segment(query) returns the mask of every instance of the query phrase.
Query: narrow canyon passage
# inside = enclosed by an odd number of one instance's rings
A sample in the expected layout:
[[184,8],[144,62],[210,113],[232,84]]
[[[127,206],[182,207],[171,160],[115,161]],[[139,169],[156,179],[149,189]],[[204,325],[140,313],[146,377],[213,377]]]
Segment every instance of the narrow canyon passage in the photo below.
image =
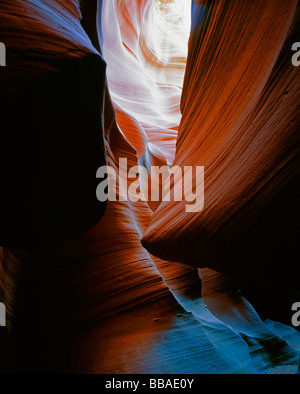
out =
[[[298,264],[293,257],[297,248],[299,149],[298,139],[299,121],[299,69],[291,64],[291,45],[298,40],[299,5],[296,0],[219,1],[195,0],[30,0],[2,0],[0,7],[0,36],[8,50],[7,67],[1,67],[1,107],[10,124],[8,131],[0,135],[3,148],[1,159],[2,177],[0,241],[0,301],[7,307],[7,343],[0,338],[3,370],[22,372],[120,373],[212,374],[297,373],[299,358],[299,333],[291,323],[291,305],[299,300]],[[148,172],[153,166],[204,167],[204,207],[198,212],[186,212],[186,200],[176,201],[176,183],[171,183],[170,200],[119,199],[136,180],[140,196],[144,197],[148,179],[129,177],[128,169],[144,167]],[[107,165],[115,176],[114,193],[119,198],[100,201],[95,197],[101,181],[98,169]],[[197,183],[195,172],[186,180],[190,185]],[[158,188],[165,187],[158,178]]]

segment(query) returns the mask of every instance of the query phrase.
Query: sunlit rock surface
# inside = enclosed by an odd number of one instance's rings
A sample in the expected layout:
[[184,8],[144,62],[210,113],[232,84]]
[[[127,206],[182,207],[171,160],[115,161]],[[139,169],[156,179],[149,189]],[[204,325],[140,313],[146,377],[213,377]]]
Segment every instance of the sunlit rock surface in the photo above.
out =
[[187,44],[190,28],[190,1],[182,2],[170,2],[164,6],[158,1],[130,1],[114,0],[104,1],[102,12],[103,44],[103,54],[107,64],[107,75],[111,97],[116,110],[117,120],[119,127],[136,150],[139,158],[149,149],[150,153],[163,162],[172,163],[174,157],[178,126],[181,117],[179,108],[187,53]]
[[[175,9],[172,1],[100,1],[96,16],[96,1],[81,1],[82,24],[89,33],[91,42],[80,24],[80,10],[77,1],[20,1],[1,1],[1,32],[12,43],[16,76],[22,70],[35,81],[38,75],[52,75],[54,81],[59,81],[58,72],[70,73],[77,58],[84,59],[92,53],[102,65],[100,49],[107,64],[107,85],[95,84],[104,96],[91,98],[100,114],[99,141],[103,138],[102,160],[118,171],[118,158],[127,158],[129,167],[139,163],[199,164],[207,166],[206,198],[213,213],[219,207],[214,198],[220,198],[220,210],[211,216],[215,227],[238,207],[261,186],[253,180],[266,176],[266,166],[261,167],[262,154],[269,169],[268,180],[281,168],[274,156],[293,157],[295,145],[288,143],[297,123],[292,114],[295,108],[295,69],[290,68],[289,44],[296,22],[296,2],[265,1],[254,7],[241,1],[227,8],[221,0],[210,8],[194,3],[187,72],[183,83],[188,34],[189,14],[185,8]],[[282,371],[295,372],[298,364],[299,337],[292,327],[275,320],[262,320],[249,302],[241,295],[233,278],[207,268],[226,267],[227,257],[204,260],[203,243],[196,238],[202,230],[202,218],[183,214],[182,204],[162,203],[154,215],[147,201],[115,201],[99,207],[103,218],[83,236],[53,247],[19,250],[11,237],[13,248],[1,248],[0,283],[0,300],[6,303],[10,336],[9,367],[18,371],[43,371],[90,373],[275,373]],[[89,68],[79,63],[74,84],[83,85]],[[235,190],[229,208],[218,195],[221,183],[228,194]],[[74,91],[63,87],[64,98],[73,102]],[[89,141],[91,159],[98,160],[98,154],[92,148],[96,141]],[[247,191],[240,179],[246,174],[251,181]],[[51,57],[69,60],[57,68]],[[19,33],[15,26],[23,26],[30,17],[30,27]],[[244,229],[234,240],[236,246],[245,239]],[[76,122],[65,128],[68,142]],[[67,162],[74,163],[67,148],[62,170]],[[50,91],[41,89],[39,93],[41,103]],[[176,245],[172,228],[176,216],[179,224],[176,228]],[[253,169],[246,159],[254,151]],[[89,89],[85,89],[81,104],[87,101]],[[182,84],[184,89],[181,105],[183,118],[179,111]],[[87,123],[83,129],[88,136],[92,127]],[[167,258],[163,260],[149,254],[147,250]],[[71,113],[77,112],[76,121],[82,118],[76,106]],[[288,94],[282,95],[282,84],[287,85]],[[13,75],[7,75],[6,90]],[[237,261],[233,259],[229,266],[237,267]],[[270,47],[262,43],[262,37],[269,42]],[[237,154],[242,154],[241,162],[237,161]],[[212,234],[209,227],[205,240]],[[272,142],[272,150],[267,143],[269,138]],[[234,189],[234,182],[243,186]],[[86,118],[95,116],[87,111]],[[20,67],[26,59],[26,68]],[[68,188],[62,195],[68,197]],[[250,228],[253,222],[247,217]]]
[[[185,80],[181,105],[182,115],[178,136],[174,164],[180,166],[205,166],[205,205],[201,212],[189,214],[185,211],[185,202],[163,202],[153,216],[149,227],[143,239],[143,245],[152,253],[159,257],[184,263],[198,267],[208,267],[238,275],[277,275],[280,270],[280,277],[291,278],[298,267],[294,257],[297,247],[298,195],[296,191],[299,178],[298,134],[299,126],[299,69],[291,64],[291,46],[298,38],[299,11],[296,1],[270,1],[260,2],[217,2],[195,1]],[[280,269],[284,262],[284,272]]]

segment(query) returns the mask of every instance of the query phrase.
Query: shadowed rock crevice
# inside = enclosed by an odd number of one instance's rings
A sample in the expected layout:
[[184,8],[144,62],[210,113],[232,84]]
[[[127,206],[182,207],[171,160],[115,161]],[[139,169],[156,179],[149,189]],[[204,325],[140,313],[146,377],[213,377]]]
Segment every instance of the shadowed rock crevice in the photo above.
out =
[[[0,4],[0,38],[7,46],[7,67],[0,67],[0,104],[6,127],[1,133],[0,254],[0,302],[4,302],[7,310],[7,329],[0,339],[0,369],[8,372],[135,373],[190,374],[296,372],[298,365],[299,334],[291,325],[291,305],[298,300],[298,265],[294,257],[298,236],[298,112],[299,70],[291,64],[291,44],[298,39],[299,7],[295,0],[234,1],[193,1],[191,32],[185,1],[119,0],[32,0],[2,0]],[[205,166],[205,207],[197,214],[185,213],[185,202],[110,201],[101,204],[96,198],[96,168],[108,163],[117,173],[116,191],[118,196],[128,174],[119,175],[119,158],[127,158],[128,168],[142,164],[147,168],[153,165]]]

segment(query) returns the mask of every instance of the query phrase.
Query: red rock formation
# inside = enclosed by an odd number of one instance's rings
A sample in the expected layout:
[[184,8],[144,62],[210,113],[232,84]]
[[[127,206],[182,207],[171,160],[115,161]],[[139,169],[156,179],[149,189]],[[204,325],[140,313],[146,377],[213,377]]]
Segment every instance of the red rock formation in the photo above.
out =
[[105,163],[101,114],[105,74],[105,63],[91,42],[80,23],[81,15],[76,1],[38,1],[26,2],[19,0],[13,2],[7,1],[1,2],[1,13],[0,34],[7,48],[7,67],[1,67],[1,93],[2,122],[6,125],[0,138],[3,153],[0,158],[1,178],[5,191],[0,197],[1,216],[0,235],[1,245],[27,249],[61,242],[85,233],[100,220],[105,210],[105,204],[101,204],[95,200],[95,190],[97,183],[95,176],[97,168]]
[[[146,201],[108,202],[107,207],[95,201],[95,168],[105,162],[117,170],[119,157],[127,158],[129,165],[173,162],[179,115],[180,81],[183,76],[184,58],[175,43],[169,53],[164,50],[165,41],[152,42],[147,23],[163,28],[155,19],[161,17],[151,0],[101,1],[81,1],[82,22],[77,1],[37,0],[31,2],[18,0],[11,2],[2,0],[0,29],[6,39],[11,66],[4,70],[6,79],[1,78],[1,99],[11,115],[10,103],[20,110],[24,101],[23,119],[15,119],[11,129],[21,138],[22,122],[34,122],[34,132],[30,140],[23,137],[18,144],[19,155],[8,150],[6,157],[12,157],[34,176],[22,182],[29,195],[23,205],[11,200],[17,187],[11,180],[15,173],[11,168],[3,181],[5,205],[1,203],[1,244],[15,247],[1,249],[0,280],[0,298],[7,306],[10,340],[11,369],[23,372],[154,373],[211,373],[262,372],[283,362],[295,365],[295,354],[278,336],[291,342],[294,332],[291,328],[261,321],[253,308],[240,296],[232,295],[229,283],[208,271],[202,271],[204,291],[215,317],[207,310],[201,297],[201,284],[196,268],[156,258],[143,248],[140,241],[146,231],[143,243],[157,255],[172,255],[169,259],[197,266],[237,267],[237,260],[221,259],[196,238],[206,230],[205,241],[211,236],[213,227],[220,236],[222,223],[248,200],[262,184],[260,176],[270,178],[280,169],[279,160],[295,153],[289,143],[296,121],[286,128],[288,118],[291,122],[295,101],[295,87],[282,97],[282,84],[289,86],[294,81],[296,70],[287,71],[286,40],[294,35],[296,2],[263,1],[259,6],[239,1],[227,6],[221,1],[202,8],[194,2],[192,36],[182,102],[183,119],[180,126],[175,162],[181,165],[198,164],[206,166],[206,192],[211,221],[203,227],[201,215],[184,214],[182,204],[162,203],[154,215]],[[36,141],[44,147],[48,157],[55,154],[55,171],[33,165],[41,160]],[[246,233],[237,235],[239,218],[233,221],[232,234],[236,248],[245,246]],[[70,184],[79,194],[69,216],[65,217],[66,202],[70,200]],[[48,176],[60,194],[53,204],[53,193],[45,201],[41,199],[49,183]],[[104,84],[104,66],[100,51],[101,46],[108,65],[108,84]],[[159,85],[161,76],[170,78],[171,88]],[[268,194],[268,186],[275,190],[271,181],[264,188],[271,201],[276,192]],[[270,139],[275,152],[262,150]],[[254,225],[244,209],[248,222],[248,235]],[[36,188],[36,182],[47,169],[47,176]],[[41,247],[50,237],[56,246]],[[64,182],[71,169],[74,176],[70,182]],[[220,285],[226,296],[220,301]],[[227,213],[227,198],[233,199]],[[62,234],[72,239],[62,243]],[[258,40],[263,35],[269,46]],[[160,64],[166,54],[168,64]],[[246,175],[248,183],[239,181]],[[253,162],[246,159],[253,153]],[[247,271],[254,272],[253,263]],[[9,144],[15,139],[9,134]],[[78,138],[74,141],[74,129]]]
[[[149,227],[143,239],[143,245],[152,253],[164,259],[173,260],[197,267],[208,267],[235,275],[250,276],[258,280],[265,276],[280,276],[290,281],[298,268],[294,258],[297,244],[297,203],[299,195],[296,193],[299,169],[297,136],[299,125],[298,107],[299,95],[299,70],[291,64],[291,45],[298,39],[299,9],[295,0],[283,2],[270,0],[254,2],[195,1],[186,73],[181,106],[183,114],[179,130],[174,164],[181,166],[205,166],[205,207],[201,212],[192,214],[185,213],[185,202],[163,202],[153,216]],[[282,263],[286,269],[282,273]]]
[[174,156],[178,125],[180,120],[179,106],[187,53],[187,43],[189,32],[189,20],[185,13],[188,8],[169,7],[160,9],[156,2],[144,0],[136,2],[115,0],[104,2],[102,11],[103,43],[103,55],[107,62],[107,75],[111,97],[116,111],[118,124],[128,140],[137,151],[138,159],[147,153],[157,158],[161,163],[167,162],[172,163]]

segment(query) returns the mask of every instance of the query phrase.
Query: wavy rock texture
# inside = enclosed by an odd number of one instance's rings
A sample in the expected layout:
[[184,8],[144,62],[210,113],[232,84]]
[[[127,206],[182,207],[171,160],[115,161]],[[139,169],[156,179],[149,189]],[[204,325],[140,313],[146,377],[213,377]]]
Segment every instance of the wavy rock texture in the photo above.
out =
[[[214,191],[208,190],[208,202],[220,191],[219,182],[230,189],[230,167],[234,173],[248,168],[245,155],[245,168],[232,159],[229,164],[217,154],[236,155],[234,147],[241,145],[241,155],[248,146],[250,156],[255,138],[257,164],[253,179],[259,176],[260,148],[269,139],[274,140],[274,154],[266,146],[270,177],[278,166],[268,157],[287,152],[293,157],[295,145],[282,145],[295,129],[290,117],[290,128],[281,129],[290,113],[279,117],[272,95],[277,96],[279,107],[292,112],[295,98],[294,88],[281,98],[281,83],[291,84],[295,77],[293,69],[285,70],[290,61],[282,56],[296,16],[295,2],[290,1],[284,6],[277,2],[266,1],[255,7],[239,2],[227,8],[220,0],[211,7],[194,3],[192,28],[182,101],[182,117],[177,141],[177,131],[181,117],[179,108],[186,52],[176,39],[188,40],[184,26],[189,16],[178,15],[170,2],[99,0],[96,15],[96,1],[81,1],[82,23],[77,1],[19,1],[1,1],[1,29],[14,55],[14,68],[7,68],[6,90],[15,80],[40,82],[39,74],[62,88],[60,92],[76,121],[63,123],[65,160],[57,165],[64,172],[66,164],[73,165],[74,155],[66,148],[75,130],[84,130],[84,138],[98,126],[98,138],[86,141],[86,148],[90,147],[87,190],[94,188],[94,166],[104,160],[118,171],[118,158],[126,157],[129,165],[160,163],[194,164],[197,156],[201,165],[211,163],[206,174],[211,183],[217,179]],[[272,320],[262,321],[250,303],[238,292],[232,278],[205,268],[198,273],[198,267],[215,267],[210,258],[203,262],[201,244],[196,236],[200,234],[201,217],[197,218],[198,227],[193,226],[194,217],[184,215],[180,204],[177,209],[172,203],[150,206],[144,201],[108,202],[107,207],[99,206],[85,214],[91,219],[98,215],[96,227],[89,221],[89,231],[67,242],[57,243],[60,238],[54,230],[56,246],[32,248],[32,233],[22,251],[13,234],[25,235],[16,229],[10,233],[11,248],[1,248],[0,283],[0,299],[7,305],[9,332],[8,369],[25,372],[154,373],[261,373],[284,367],[289,372],[296,371],[298,338],[294,328]],[[176,245],[168,246],[175,234],[169,232],[168,221],[174,223],[175,215],[178,219]],[[275,39],[265,56],[263,43],[257,46],[258,37],[271,37]],[[44,226],[37,227],[42,239],[50,217],[40,212]],[[46,100],[50,88],[49,82],[39,90],[40,102]],[[44,126],[50,118],[43,112],[28,116],[33,121],[37,115]],[[270,112],[271,132],[263,121],[266,107]],[[204,57],[206,49],[212,57],[219,52],[224,55],[218,61]],[[149,251],[168,259],[163,260],[150,254],[140,243],[142,236]],[[100,48],[107,65],[107,84],[102,83],[105,77]],[[211,218],[222,225],[224,219],[220,212]],[[95,81],[96,92],[89,96],[90,81]],[[81,215],[85,205],[81,199],[76,205]],[[280,71],[286,80],[277,79],[274,69]],[[69,197],[68,185],[62,192],[62,198]],[[62,80],[69,75],[70,83],[61,87]],[[58,215],[51,228],[55,229],[62,216]],[[82,99],[75,106],[74,92]],[[103,135],[102,151],[94,151],[94,145],[100,147]],[[221,94],[217,87],[229,83]],[[207,140],[210,148],[207,152],[202,145]],[[90,124],[95,115],[99,111],[97,122]],[[118,177],[117,192],[121,187],[122,179]],[[214,130],[213,123],[219,121],[221,126]],[[170,25],[166,21],[176,20],[176,26]],[[20,129],[18,124],[11,127],[14,132]],[[168,260],[183,261],[193,267]],[[63,120],[55,113],[54,122]],[[16,26],[28,26],[19,32]],[[87,200],[90,196],[88,192],[82,192]],[[225,177],[218,180],[219,170]],[[31,147],[25,139],[23,147]],[[220,102],[214,107],[210,100]],[[159,34],[152,36],[153,27]],[[224,45],[230,54],[222,52]],[[212,76],[211,63],[216,68]],[[8,217],[14,213],[12,209],[7,212]],[[256,119],[250,117],[256,111]],[[57,153],[57,145],[51,150]],[[55,203],[49,211],[55,211]],[[230,261],[236,267],[236,260]]]
[[105,212],[105,205],[95,201],[95,189],[98,183],[94,175],[98,167],[105,164],[102,123],[103,92],[105,80],[105,64],[80,24],[81,15],[76,1],[13,1],[2,1],[1,6],[1,14],[0,33],[7,48],[7,67],[1,67],[1,90],[0,95],[3,123],[7,127],[1,134],[0,143],[4,151],[0,158],[1,180],[6,191],[0,195],[1,222],[0,233],[1,245],[22,248],[35,248],[64,241],[83,234],[98,222]]
[[[212,2],[194,1],[192,29],[189,46],[189,54],[181,104],[182,118],[179,130],[174,165],[183,166],[205,166],[205,207],[200,213],[185,214],[185,202],[163,202],[153,216],[149,227],[143,239],[143,245],[152,253],[162,258],[174,260],[197,267],[206,267],[238,275],[260,276],[278,274],[291,278],[297,267],[294,258],[296,247],[297,206],[296,185],[298,181],[299,155],[298,133],[299,125],[298,107],[299,91],[299,70],[291,64],[291,43],[297,41],[299,14],[296,1],[271,1],[259,2],[236,2],[229,4],[224,1]],[[280,269],[284,260],[284,274]]]
[[102,11],[103,47],[103,54],[107,62],[107,75],[111,97],[116,110],[117,122],[127,139],[137,151],[138,158],[142,157],[146,152],[162,162],[173,163],[178,126],[180,119],[180,112],[179,108],[187,53],[187,42],[189,34],[189,7],[178,8],[173,6],[159,8],[160,2],[148,1],[143,1],[136,2],[128,1],[118,1],[104,2]]

